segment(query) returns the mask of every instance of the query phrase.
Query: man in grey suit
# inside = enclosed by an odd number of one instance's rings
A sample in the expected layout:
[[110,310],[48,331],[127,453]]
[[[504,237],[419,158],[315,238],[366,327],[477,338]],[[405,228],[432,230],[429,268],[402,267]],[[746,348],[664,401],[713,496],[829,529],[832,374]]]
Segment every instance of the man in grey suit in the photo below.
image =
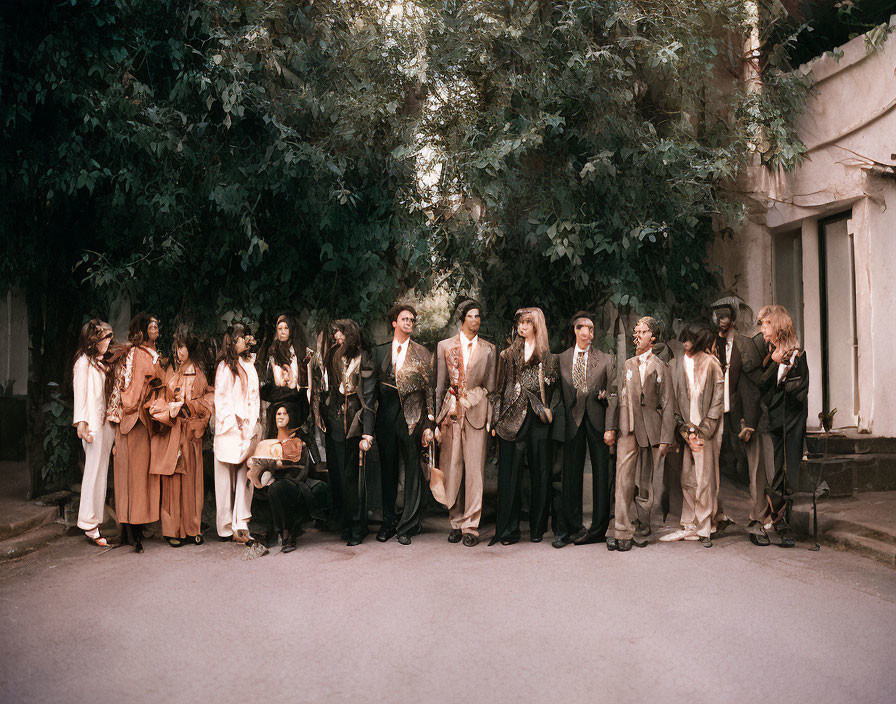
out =
[[472,299],[458,304],[456,316],[462,327],[458,335],[439,342],[436,354],[436,387],[435,392],[437,435],[440,451],[440,468],[431,470],[430,484],[435,498],[448,507],[451,529],[447,540],[453,543],[463,541],[464,546],[473,547],[478,543],[478,529],[481,517],[485,466],[492,410],[488,396],[496,389],[496,346],[478,336],[481,320],[481,305]]
[[[571,323],[576,343],[558,356],[562,396],[561,410],[553,425],[554,439],[564,443],[561,483],[560,522],[555,528],[554,548],[561,548],[571,543],[579,545],[604,541],[608,527],[610,506],[609,485],[609,448],[615,441],[616,410],[615,371],[612,356],[592,347],[594,332],[593,315],[584,311],[574,314]],[[593,513],[591,527],[586,531],[583,521],[583,478],[586,455],[586,447],[591,460],[593,491]]]
[[651,534],[651,517],[658,489],[662,486],[664,458],[674,438],[675,423],[673,399],[667,365],[651,351],[660,332],[659,323],[652,317],[641,317],[634,329],[635,356],[625,361],[623,386],[619,391],[617,454],[617,472],[615,496],[615,539],[607,539],[608,550],[628,551],[634,545],[643,547],[647,545],[646,537]]

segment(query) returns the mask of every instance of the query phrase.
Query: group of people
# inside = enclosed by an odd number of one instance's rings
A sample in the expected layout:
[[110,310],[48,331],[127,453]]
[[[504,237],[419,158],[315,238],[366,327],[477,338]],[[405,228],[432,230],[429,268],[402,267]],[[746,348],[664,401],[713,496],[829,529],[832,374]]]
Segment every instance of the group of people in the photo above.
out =
[[[284,553],[292,551],[306,521],[325,503],[324,520],[352,547],[367,537],[366,456],[375,446],[379,457],[383,520],[375,539],[408,545],[421,530],[426,487],[449,510],[449,541],[471,547],[479,544],[485,469],[491,443],[497,442],[498,489],[496,529],[488,545],[510,545],[520,540],[524,471],[527,467],[529,540],[540,543],[551,525],[554,548],[600,542],[615,552],[648,545],[656,507],[668,513],[668,459],[680,457],[682,498],[681,527],[659,541],[698,541],[710,548],[713,534],[731,521],[719,503],[720,460],[724,454],[747,467],[751,494],[749,537],[755,545],[769,545],[772,525],[783,547],[794,545],[789,520],[791,490],[786,478],[801,462],[807,415],[808,368],[790,317],[782,306],[766,306],[757,315],[762,331],[752,338],[735,331],[737,305],[726,298],[713,306],[714,330],[701,323],[684,324],[676,341],[662,342],[659,322],[642,316],[633,329],[634,353],[618,377],[614,357],[593,346],[595,320],[587,311],[571,318],[572,345],[560,354],[551,353],[544,314],[535,306],[516,311],[513,338],[501,352],[479,335],[484,309],[478,301],[465,300],[456,307],[457,334],[439,342],[434,355],[412,338],[418,315],[411,305],[398,304],[389,312],[392,340],[368,350],[356,321],[337,319],[311,344],[296,317],[279,315],[271,344],[257,365],[255,340],[246,325],[234,324],[226,332],[217,351],[213,387],[207,382],[199,339],[182,325],[175,330],[169,358],[157,351],[159,320],[139,313],[130,324],[128,343],[113,346],[111,326],[95,318],[83,326],[73,373],[75,425],[86,455],[78,525],[97,546],[109,544],[99,532],[105,504],[109,457],[114,446],[114,503],[124,542],[142,552],[142,526],[160,520],[163,537],[174,547],[202,543],[201,521],[204,501],[202,443],[212,417],[217,537],[252,544],[249,528],[254,490],[266,489],[274,528]],[[583,482],[586,458],[590,458],[593,487],[592,522],[586,529],[583,518]],[[559,492],[552,481],[553,457],[561,452]],[[313,478],[324,450],[326,483]],[[266,434],[261,425],[264,414],[271,423]],[[610,450],[615,446],[615,478]]]

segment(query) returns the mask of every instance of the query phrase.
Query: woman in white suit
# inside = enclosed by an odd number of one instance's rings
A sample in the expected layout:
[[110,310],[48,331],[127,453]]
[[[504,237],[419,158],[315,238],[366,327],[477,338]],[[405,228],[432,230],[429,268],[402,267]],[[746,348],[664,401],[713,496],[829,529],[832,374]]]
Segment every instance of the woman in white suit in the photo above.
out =
[[244,325],[235,323],[224,336],[216,370],[214,389],[215,421],[214,456],[216,504],[216,525],[218,536],[224,541],[232,538],[235,542],[248,543],[251,539],[248,528],[254,487],[247,480],[246,461],[252,454],[260,438],[258,427],[260,408],[259,380],[250,348],[256,342]]
[[103,548],[109,545],[105,537],[100,536],[99,527],[102,522],[104,513],[110,455],[116,433],[106,418],[106,379],[110,370],[103,358],[114,336],[110,325],[98,319],[92,319],[82,327],[79,337],[79,344],[73,368],[73,381],[74,401],[73,424],[76,428],[85,453],[84,473],[81,484],[81,495],[77,526],[85,531],[88,540]]

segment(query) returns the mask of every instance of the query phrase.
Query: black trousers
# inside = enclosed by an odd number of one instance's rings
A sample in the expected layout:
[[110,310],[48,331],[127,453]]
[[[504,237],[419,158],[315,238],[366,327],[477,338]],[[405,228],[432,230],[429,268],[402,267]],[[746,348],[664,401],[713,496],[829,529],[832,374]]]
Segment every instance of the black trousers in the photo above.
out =
[[297,532],[303,522],[310,518],[308,489],[288,477],[279,477],[268,488],[268,495],[275,532],[280,533],[286,530],[293,534]]
[[529,467],[530,487],[530,502],[529,513],[530,537],[541,538],[546,531],[550,505],[550,479],[551,463],[549,425],[542,423],[530,408],[515,441],[500,439],[499,444],[497,517],[495,539],[520,538],[522,464],[525,457]]
[[[377,423],[376,438],[380,456],[380,465],[383,512],[383,526],[394,528],[399,535],[413,535],[420,532],[422,527],[422,518],[421,514],[422,502],[423,472],[420,460],[422,429],[422,422],[418,422],[413,433],[408,433],[407,426],[403,415],[399,414],[393,422]],[[404,464],[405,472],[402,513],[399,519],[395,509],[400,461]]]
[[567,440],[564,447],[561,484],[561,518],[559,527],[554,525],[554,533],[559,536],[569,536],[574,535],[584,529],[583,516],[583,479],[586,454],[586,447],[591,459],[593,494],[593,516],[591,526],[588,532],[595,535],[604,536],[608,528],[610,507],[609,448],[603,441],[602,433],[593,428],[588,419],[584,418],[575,435]]
[[326,436],[326,448],[328,464],[328,471],[333,499],[334,523],[337,529],[343,532],[344,537],[363,538],[367,532],[366,486],[360,482],[359,461],[359,436],[346,439],[329,432]]
[[773,478],[766,491],[775,512],[780,512],[774,527],[779,531],[790,529],[790,496],[793,492],[790,480],[799,476],[806,431],[806,424],[808,412],[806,407],[788,429],[782,425],[777,427],[770,425],[769,432],[773,445],[775,470]]
[[722,473],[745,483],[749,483],[749,473],[743,441],[737,437],[741,427],[735,427],[732,412],[724,412],[724,422],[719,462]]

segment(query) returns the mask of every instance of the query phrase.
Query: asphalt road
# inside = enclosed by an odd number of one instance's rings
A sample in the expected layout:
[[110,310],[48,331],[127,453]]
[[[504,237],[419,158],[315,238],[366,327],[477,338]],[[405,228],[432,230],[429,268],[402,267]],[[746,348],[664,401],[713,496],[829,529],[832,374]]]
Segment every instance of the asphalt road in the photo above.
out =
[[67,538],[33,556],[0,566],[0,698],[4,702],[480,702],[641,701],[684,702],[891,702],[896,682],[896,572],[864,558],[823,548],[821,552],[752,547],[737,531],[706,549],[696,543],[657,544],[625,554],[609,553],[600,545],[553,549],[549,543],[469,548],[446,543],[446,521],[429,519],[426,533],[408,546],[368,542],[349,549],[332,536],[308,531],[294,553],[243,561],[243,548],[218,542],[175,550],[153,539],[142,556],[123,548],[102,552],[78,538]]

